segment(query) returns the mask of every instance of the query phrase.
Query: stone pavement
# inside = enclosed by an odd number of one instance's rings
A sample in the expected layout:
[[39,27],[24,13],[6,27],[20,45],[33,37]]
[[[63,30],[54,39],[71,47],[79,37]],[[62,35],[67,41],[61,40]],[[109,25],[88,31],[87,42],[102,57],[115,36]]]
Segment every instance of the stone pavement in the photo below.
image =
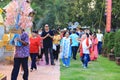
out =
[[[60,66],[59,61],[55,62],[56,65],[54,66],[49,65],[45,65],[45,62],[43,61],[39,61],[39,64],[37,66],[37,70],[32,72],[29,71],[29,80],[59,80],[60,78],[60,67],[59,64]],[[11,72],[13,67],[11,66],[13,65],[8,65],[1,63],[0,64],[0,73],[2,73],[6,75],[7,76],[7,80],[10,80]],[[23,80],[22,77],[21,71],[18,72],[20,72],[18,76],[18,80]],[[30,70],[30,65],[29,68]]]

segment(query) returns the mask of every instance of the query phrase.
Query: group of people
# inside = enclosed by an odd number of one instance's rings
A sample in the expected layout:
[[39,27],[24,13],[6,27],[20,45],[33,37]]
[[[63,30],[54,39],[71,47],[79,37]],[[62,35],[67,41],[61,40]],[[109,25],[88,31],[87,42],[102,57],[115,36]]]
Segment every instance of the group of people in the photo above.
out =
[[[23,44],[20,46],[15,46],[14,63],[13,69],[11,75],[11,80],[17,80],[17,78],[19,71],[21,65],[22,67],[24,72],[23,77],[24,80],[28,80],[28,71],[29,73],[28,64],[28,59],[29,55],[31,59],[31,64],[30,71],[31,73],[34,69],[37,70],[37,66],[36,64],[37,60],[43,60],[43,53],[45,57],[46,66],[47,65],[52,64],[50,65],[55,65],[55,61],[58,61],[59,57],[61,58],[63,65],[63,66],[68,67],[70,66],[70,62],[71,58],[71,56],[73,60],[77,60],[77,53],[80,52],[80,58],[82,62],[84,68],[87,68],[88,66],[88,62],[91,60],[97,60],[98,56],[98,53],[101,53],[102,42],[103,34],[100,33],[100,30],[98,30],[98,33],[91,33],[90,30],[87,29],[83,31],[81,28],[77,28],[72,30],[59,30],[61,29],[54,30],[50,30],[49,26],[47,23],[44,27],[44,30],[41,30],[41,29],[37,31],[35,30],[32,31],[32,35],[29,37],[27,33],[22,29],[21,30],[20,38],[17,38],[15,39]],[[49,56],[50,53],[50,58]]]
[[[49,61],[51,65],[55,65],[55,64],[54,60],[58,60],[58,55],[60,47],[60,42],[58,42],[62,39],[61,38],[58,34],[60,33],[56,32],[58,31],[54,32],[49,29],[49,25],[47,24],[46,24],[43,31],[41,33],[40,29],[39,31],[35,30],[32,31],[30,37],[29,36],[25,31],[24,29],[20,28],[21,32],[21,33],[18,38],[14,38],[13,42],[10,43],[15,43],[16,40],[18,42],[22,44],[20,46],[16,45],[15,45],[14,62],[13,69],[11,75],[11,80],[17,80],[18,72],[19,74],[19,69],[22,67],[24,73],[23,74],[23,78],[24,80],[28,80],[29,71],[28,66],[28,59],[30,55],[31,60],[31,64],[30,71],[31,73],[34,69],[37,70],[37,66],[36,64],[37,60],[43,60],[43,52],[45,56],[46,65],[49,65]],[[53,49],[53,42],[54,44],[56,48],[57,49]],[[50,62],[49,59],[49,53],[50,55]]]
[[86,29],[84,31],[80,28],[75,28],[77,29],[74,29],[70,31],[67,31],[63,34],[65,34],[61,41],[61,45],[62,49],[61,47],[62,50],[61,55],[63,66],[69,67],[70,66],[70,62],[71,56],[73,60],[76,60],[76,56],[79,50],[80,54],[80,59],[82,63],[82,65],[85,69],[86,68],[88,67],[88,63],[89,61],[93,61],[97,60],[98,56],[98,54],[101,54],[102,44],[103,39],[103,35],[100,30],[101,29],[98,29],[98,33],[94,32],[93,34],[90,30]]

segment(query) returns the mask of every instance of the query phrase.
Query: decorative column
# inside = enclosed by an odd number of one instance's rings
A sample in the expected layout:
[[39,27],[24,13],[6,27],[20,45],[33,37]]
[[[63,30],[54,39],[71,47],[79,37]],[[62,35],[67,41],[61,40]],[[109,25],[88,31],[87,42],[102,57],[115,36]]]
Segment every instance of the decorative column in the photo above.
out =
[[112,0],[106,0],[106,9],[107,7],[106,14],[106,32],[110,32],[111,30],[111,20],[112,8]]
[[1,41],[4,34],[4,23],[2,14],[3,10],[0,8],[0,39]]

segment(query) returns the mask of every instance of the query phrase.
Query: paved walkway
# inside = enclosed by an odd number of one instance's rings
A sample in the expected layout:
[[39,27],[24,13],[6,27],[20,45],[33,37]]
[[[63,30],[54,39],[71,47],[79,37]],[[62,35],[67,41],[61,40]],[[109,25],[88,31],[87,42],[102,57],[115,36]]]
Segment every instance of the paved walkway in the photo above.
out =
[[[29,80],[59,80],[60,78],[60,69],[59,62],[54,62],[57,64],[55,66],[47,65],[46,66],[44,61],[40,61],[38,67],[39,68],[35,71],[31,72],[29,72]],[[10,65],[0,64],[0,72],[6,75],[7,75],[7,80],[10,80],[11,73],[12,69],[12,65]],[[24,80],[22,78],[22,74],[20,73],[19,72],[18,79],[19,80]],[[29,68],[30,70],[30,67]]]

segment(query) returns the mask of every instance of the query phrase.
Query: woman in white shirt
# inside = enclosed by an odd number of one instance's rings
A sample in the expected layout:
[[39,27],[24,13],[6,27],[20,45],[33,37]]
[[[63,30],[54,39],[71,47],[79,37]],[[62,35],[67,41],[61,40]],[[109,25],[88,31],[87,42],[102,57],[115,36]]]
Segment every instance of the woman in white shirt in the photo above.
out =
[[90,39],[89,38],[89,34],[85,33],[87,34],[85,34],[82,36],[82,40],[80,44],[80,55],[82,63],[84,68],[87,68],[88,67],[88,63],[90,60],[90,53],[91,53],[90,49],[92,45],[92,43]]

